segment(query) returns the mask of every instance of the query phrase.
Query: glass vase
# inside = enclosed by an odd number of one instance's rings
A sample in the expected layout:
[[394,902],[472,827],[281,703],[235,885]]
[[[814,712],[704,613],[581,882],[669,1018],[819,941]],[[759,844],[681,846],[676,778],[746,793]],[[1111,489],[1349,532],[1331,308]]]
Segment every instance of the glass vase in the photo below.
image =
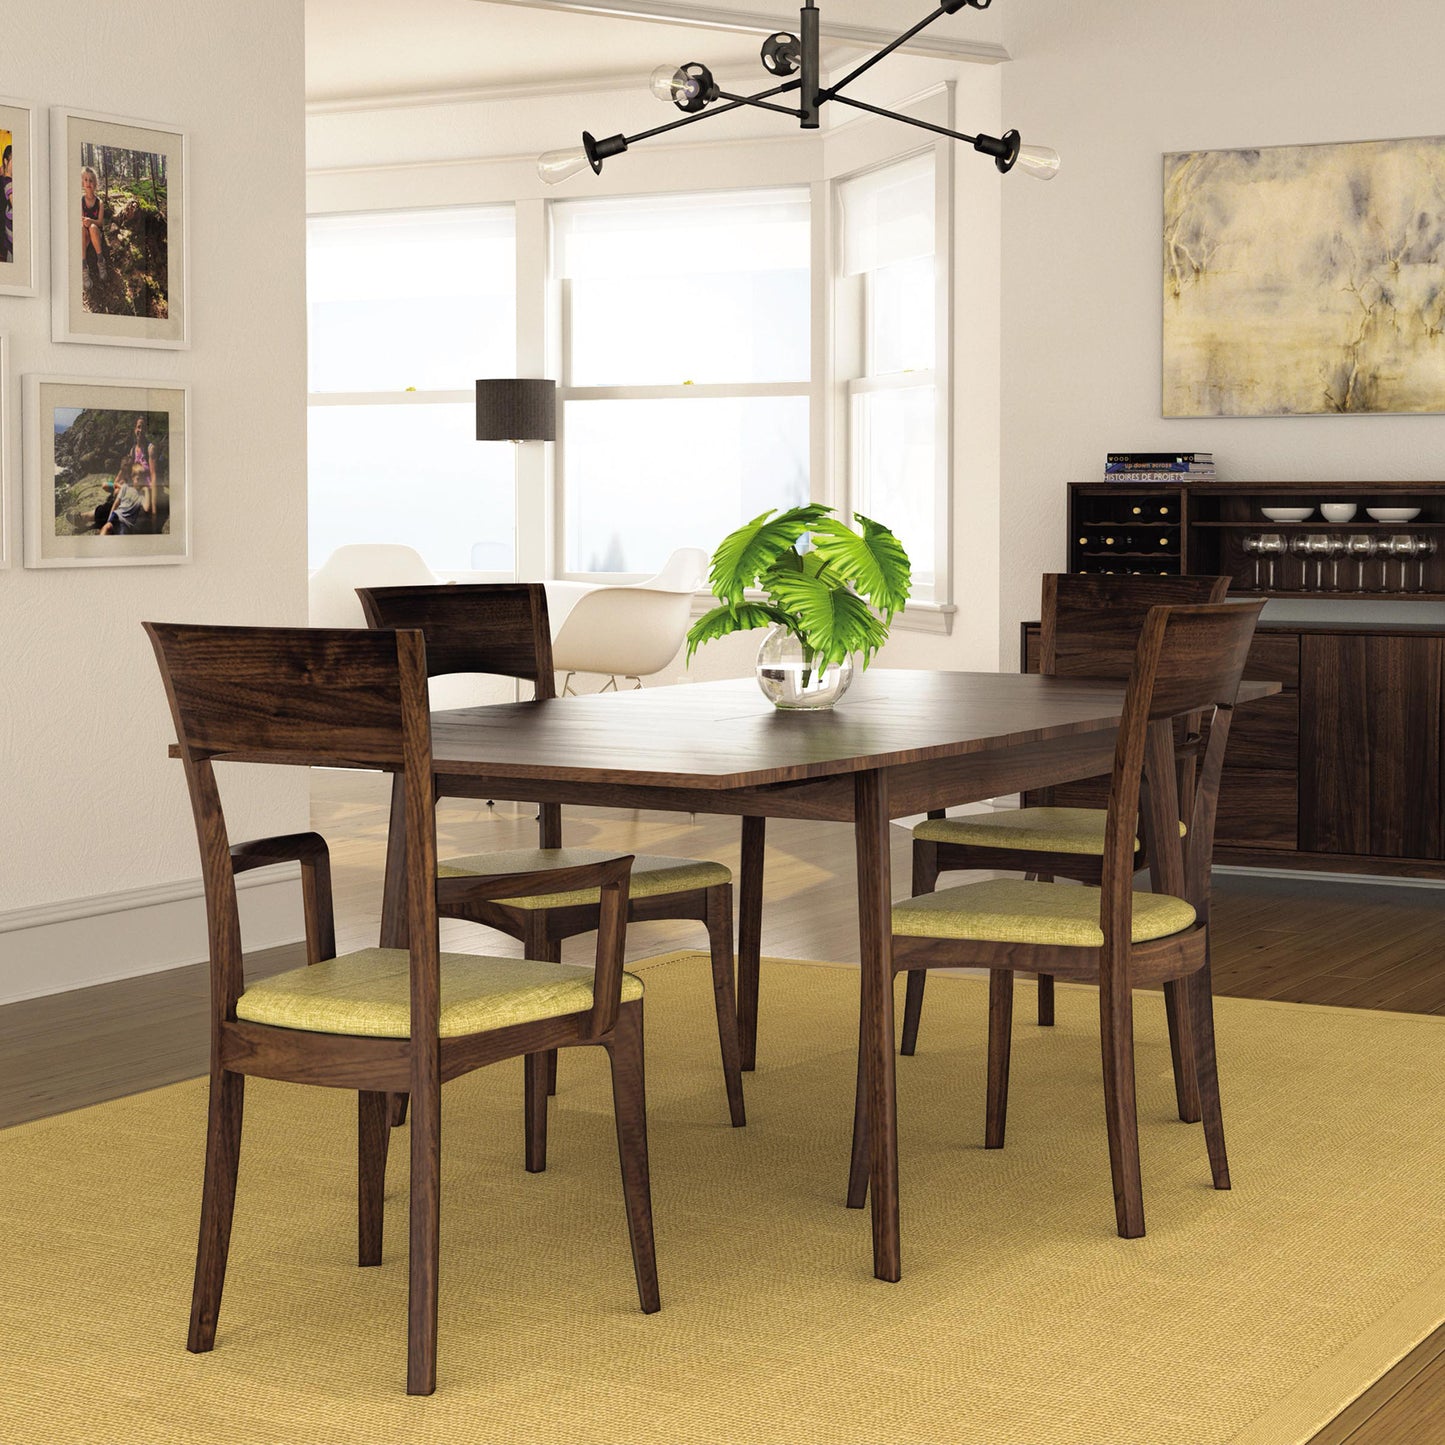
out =
[[854,668],[850,657],[840,663],[826,664],[787,627],[776,624],[765,636],[760,645],[757,658],[757,679],[763,694],[780,710],[829,710],[843,696],[852,680]]

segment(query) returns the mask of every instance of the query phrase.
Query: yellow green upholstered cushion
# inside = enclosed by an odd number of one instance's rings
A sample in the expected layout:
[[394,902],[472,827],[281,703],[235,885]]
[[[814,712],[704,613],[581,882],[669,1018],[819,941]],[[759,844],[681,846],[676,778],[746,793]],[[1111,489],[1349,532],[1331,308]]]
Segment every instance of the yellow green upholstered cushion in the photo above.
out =
[[[996,811],[925,821],[915,826],[913,836],[919,840],[995,849],[1036,851],[1099,856],[1103,854],[1107,812],[1102,809],[1042,806]],[[1186,827],[1181,821],[1179,834],[1185,835]]]
[[[619,856],[617,852],[573,848],[512,850],[445,860],[437,870],[441,877],[508,874],[596,864]],[[637,854],[631,871],[629,897],[634,899],[695,890],[730,883],[732,874],[726,867],[715,862]],[[496,900],[508,906],[527,909],[559,907],[599,903],[600,893],[596,888],[562,893]]]
[[[394,1038],[409,1038],[409,959],[406,950],[371,948],[264,978],[248,986],[236,1005],[238,1019],[311,1032]],[[593,1005],[592,969],[520,959],[445,953],[441,954],[440,1036],[452,1037],[586,1011]],[[624,972],[620,997],[625,1003],[642,997],[642,981]]]
[[[901,936],[1092,947],[1102,947],[1103,936],[1100,924],[1101,890],[1096,887],[1002,879],[962,885],[893,904],[892,932]],[[1132,940],[1137,943],[1165,937],[1192,926],[1196,912],[1190,903],[1174,896],[1137,891],[1133,895]]]

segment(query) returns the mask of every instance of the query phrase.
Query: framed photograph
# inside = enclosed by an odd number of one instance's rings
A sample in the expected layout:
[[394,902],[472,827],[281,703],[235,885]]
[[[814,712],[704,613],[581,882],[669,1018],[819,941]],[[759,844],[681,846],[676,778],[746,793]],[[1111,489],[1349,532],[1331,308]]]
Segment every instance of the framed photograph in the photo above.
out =
[[0,98],[0,208],[3,212],[3,227],[0,231],[0,294],[30,296],[37,295],[35,268],[35,161],[34,136],[35,108],[29,102]]
[[25,377],[24,437],[25,565],[31,567],[179,564],[189,557],[188,389],[173,382],[117,381],[48,376]]
[[53,336],[56,341],[169,348],[188,347],[186,188],[186,139],[183,133],[145,122],[88,114],[57,107],[53,110],[51,131],[53,291]]

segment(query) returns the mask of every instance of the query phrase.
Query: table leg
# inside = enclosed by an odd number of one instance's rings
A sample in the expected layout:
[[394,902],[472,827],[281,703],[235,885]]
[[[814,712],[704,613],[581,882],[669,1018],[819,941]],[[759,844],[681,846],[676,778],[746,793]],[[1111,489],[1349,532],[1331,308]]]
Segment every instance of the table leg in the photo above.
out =
[[858,886],[860,943],[860,1038],[865,1074],[875,1277],[894,1283],[901,1277],[900,1256],[893,991],[891,963],[891,869],[886,775],[875,770],[855,773],[854,815]]
[[737,948],[737,999],[739,1044],[742,1070],[755,1070],[761,939],[761,918],[763,898],[764,854],[766,820],[761,817],[744,817],[742,821],[739,881],[739,914]]

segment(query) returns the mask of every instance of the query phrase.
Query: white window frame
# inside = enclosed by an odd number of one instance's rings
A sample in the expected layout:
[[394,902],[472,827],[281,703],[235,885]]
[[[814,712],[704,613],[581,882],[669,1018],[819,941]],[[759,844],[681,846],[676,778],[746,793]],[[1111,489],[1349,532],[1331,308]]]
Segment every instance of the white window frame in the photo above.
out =
[[[827,329],[819,320],[828,316],[828,297],[819,275],[819,188],[786,181],[775,187],[692,187],[641,193],[625,198],[641,204],[679,194],[705,191],[717,195],[766,189],[809,190],[810,259],[809,269],[811,333],[809,379],[795,382],[727,383],[694,383],[667,385],[575,386],[571,379],[572,282],[566,278],[553,280],[551,296],[556,310],[555,350],[558,384],[558,429],[553,466],[554,529],[551,576],[568,581],[620,585],[647,580],[653,573],[604,573],[566,570],[565,520],[567,515],[565,419],[568,401],[749,399],[762,397],[807,398],[809,402],[809,499],[831,501],[828,497],[818,497],[819,478],[827,474],[818,457],[823,435],[819,420],[827,402],[826,370],[820,364],[818,335]],[[698,598],[709,598],[706,584],[699,591]]]
[[[949,634],[955,616],[953,565],[953,456],[954,428],[951,355],[954,333],[954,258],[953,235],[955,142],[940,140],[893,151],[832,175],[830,213],[839,242],[830,249],[832,312],[836,329],[832,355],[835,405],[834,444],[845,463],[847,513],[860,509],[859,497],[862,456],[855,399],[863,394],[931,385],[935,389],[933,597],[910,601],[893,622],[895,628]],[[932,153],[934,188],[935,327],[933,368],[884,376],[865,375],[871,339],[866,333],[869,308],[866,303],[867,275],[852,277],[843,274],[841,186],[850,179]],[[938,123],[952,126],[953,96],[951,87],[942,97],[948,114]]]
[[[475,405],[475,388],[467,390],[360,391],[356,392],[307,391],[307,408],[334,406],[433,406],[451,404]],[[514,268],[515,304],[518,361],[522,359],[523,301],[521,255],[522,245],[520,208],[507,202],[477,201],[448,206],[419,204],[385,209],[330,211],[320,211],[308,214],[307,220],[356,219],[366,217],[452,210],[513,209],[517,260]],[[464,580],[476,582],[512,581],[516,571],[434,570],[444,580]],[[520,565],[522,554],[522,516],[519,510],[516,515],[513,563]],[[521,500],[519,484],[518,505]]]

